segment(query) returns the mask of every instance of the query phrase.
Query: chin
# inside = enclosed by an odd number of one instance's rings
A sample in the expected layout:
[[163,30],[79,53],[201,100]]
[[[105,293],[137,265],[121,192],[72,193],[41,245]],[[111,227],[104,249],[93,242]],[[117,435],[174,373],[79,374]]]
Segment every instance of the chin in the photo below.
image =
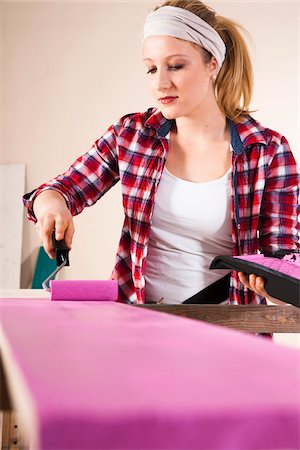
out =
[[178,112],[173,111],[163,108],[159,108],[162,114],[166,119],[171,120],[175,119],[181,116],[180,115]]
[[167,119],[170,120],[176,119],[177,116],[173,115],[169,113],[166,113],[162,111],[163,116]]

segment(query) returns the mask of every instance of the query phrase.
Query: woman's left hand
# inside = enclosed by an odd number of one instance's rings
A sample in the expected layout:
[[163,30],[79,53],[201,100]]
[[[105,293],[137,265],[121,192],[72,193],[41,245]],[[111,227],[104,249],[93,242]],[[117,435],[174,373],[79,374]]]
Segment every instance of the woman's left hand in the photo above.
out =
[[265,289],[264,283],[264,279],[261,277],[254,274],[250,274],[248,278],[243,272],[238,272],[239,280],[248,288],[255,292],[255,293],[264,297],[269,301],[276,304],[282,305],[286,305],[286,303],[280,300],[269,295]]

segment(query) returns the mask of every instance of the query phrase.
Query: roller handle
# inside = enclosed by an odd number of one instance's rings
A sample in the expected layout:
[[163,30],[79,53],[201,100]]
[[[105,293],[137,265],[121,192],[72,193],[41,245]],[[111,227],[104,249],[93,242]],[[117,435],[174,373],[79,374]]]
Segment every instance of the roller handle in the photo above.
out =
[[56,262],[57,266],[62,266],[60,265],[64,264],[64,266],[69,266],[69,249],[66,244],[64,239],[58,241],[55,237],[55,229],[52,234],[52,241],[55,252],[55,254]]

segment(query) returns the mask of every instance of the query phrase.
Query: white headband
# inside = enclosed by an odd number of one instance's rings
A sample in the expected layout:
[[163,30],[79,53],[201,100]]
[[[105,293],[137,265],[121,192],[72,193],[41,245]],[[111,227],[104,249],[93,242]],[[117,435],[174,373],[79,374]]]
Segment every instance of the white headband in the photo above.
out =
[[209,24],[193,13],[182,8],[170,6],[163,6],[149,14],[146,19],[143,32],[143,40],[150,36],[164,35],[177,37],[190,42],[194,42],[208,51],[214,56],[218,64],[218,73],[221,68],[223,62],[225,58],[226,48],[224,43],[220,36]]

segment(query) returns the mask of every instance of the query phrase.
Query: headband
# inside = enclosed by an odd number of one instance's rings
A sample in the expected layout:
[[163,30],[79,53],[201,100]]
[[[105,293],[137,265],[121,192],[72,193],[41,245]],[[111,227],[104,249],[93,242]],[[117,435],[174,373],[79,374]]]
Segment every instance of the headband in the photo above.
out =
[[170,6],[163,6],[149,14],[146,19],[143,32],[143,40],[150,36],[160,35],[173,36],[190,42],[194,42],[208,51],[214,56],[218,64],[218,73],[221,68],[223,62],[225,58],[226,48],[224,43],[220,36],[209,24],[193,13],[182,8]]

